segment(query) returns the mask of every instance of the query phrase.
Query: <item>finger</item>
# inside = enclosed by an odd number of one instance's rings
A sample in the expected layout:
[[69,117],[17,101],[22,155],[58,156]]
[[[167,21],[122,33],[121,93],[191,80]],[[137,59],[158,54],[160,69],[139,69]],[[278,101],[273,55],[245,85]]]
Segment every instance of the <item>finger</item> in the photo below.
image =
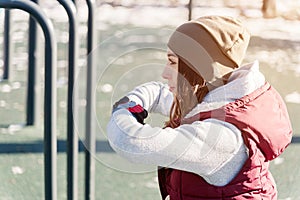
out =
[[117,108],[118,106],[118,105],[126,103],[130,100],[129,99],[127,96],[125,96],[123,97],[113,105],[113,109]]

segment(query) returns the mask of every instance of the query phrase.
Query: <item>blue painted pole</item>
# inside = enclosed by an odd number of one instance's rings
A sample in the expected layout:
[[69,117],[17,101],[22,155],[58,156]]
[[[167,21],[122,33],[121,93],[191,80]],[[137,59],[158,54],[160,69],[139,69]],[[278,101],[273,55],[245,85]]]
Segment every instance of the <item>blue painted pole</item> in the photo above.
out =
[[56,43],[53,26],[51,22],[46,15],[39,6],[34,3],[30,1],[18,0],[0,0],[0,7],[8,9],[19,9],[29,13],[36,19],[41,26],[45,37],[45,82],[44,105],[44,172],[45,176],[44,180],[45,184],[45,200],[57,200],[57,189],[56,158],[57,154],[56,139],[56,53],[57,55]]

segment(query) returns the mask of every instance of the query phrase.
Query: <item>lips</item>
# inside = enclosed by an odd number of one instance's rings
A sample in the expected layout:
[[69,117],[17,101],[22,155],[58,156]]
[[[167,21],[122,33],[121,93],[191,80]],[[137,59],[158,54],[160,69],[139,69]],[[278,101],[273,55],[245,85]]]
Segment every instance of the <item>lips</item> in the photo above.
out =
[[175,90],[175,87],[173,87],[169,86],[169,90],[172,92],[176,91]]

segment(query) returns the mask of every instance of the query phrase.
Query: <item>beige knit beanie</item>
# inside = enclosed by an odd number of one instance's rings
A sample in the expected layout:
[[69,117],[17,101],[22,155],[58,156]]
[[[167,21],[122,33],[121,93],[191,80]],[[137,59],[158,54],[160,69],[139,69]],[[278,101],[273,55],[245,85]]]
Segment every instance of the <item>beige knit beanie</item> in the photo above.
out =
[[218,16],[205,16],[192,21],[190,21],[179,26],[171,36],[168,43],[168,47],[181,59],[204,78],[207,82],[212,82],[217,78],[219,78],[226,74],[239,67],[245,55],[250,38],[249,32],[244,28],[240,21],[230,17]]

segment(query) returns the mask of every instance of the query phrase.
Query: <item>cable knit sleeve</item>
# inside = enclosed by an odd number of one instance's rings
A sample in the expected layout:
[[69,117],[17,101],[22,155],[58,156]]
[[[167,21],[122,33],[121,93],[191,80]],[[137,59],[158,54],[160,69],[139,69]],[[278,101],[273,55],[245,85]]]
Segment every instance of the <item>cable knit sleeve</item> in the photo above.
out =
[[169,90],[168,86],[160,82],[148,82],[137,87],[126,95],[130,100],[134,101],[142,106],[149,112],[159,113],[165,115],[165,116],[169,115],[170,110],[173,100],[173,95]]
[[198,174],[210,183],[219,186],[227,184],[237,174],[247,157],[240,131],[235,126],[214,120],[202,121],[198,121],[191,124],[182,125],[176,129],[167,128],[163,129],[158,127],[152,127],[149,125],[140,125],[127,109],[121,109],[113,113],[107,128],[108,138],[111,146],[118,154],[130,161],[142,164],[146,164],[173,168],[191,172]]

